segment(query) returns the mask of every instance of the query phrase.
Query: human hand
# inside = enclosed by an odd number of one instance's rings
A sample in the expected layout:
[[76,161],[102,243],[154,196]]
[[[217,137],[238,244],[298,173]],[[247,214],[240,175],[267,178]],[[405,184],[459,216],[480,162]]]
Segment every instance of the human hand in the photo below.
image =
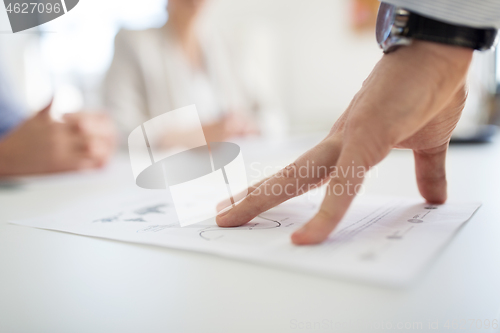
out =
[[[324,241],[341,220],[362,184],[364,176],[369,169],[379,163],[394,147],[412,149],[414,153],[418,186],[422,196],[430,203],[443,203],[446,199],[445,157],[451,134],[458,121],[466,99],[465,81],[473,50],[422,41],[416,41],[411,45],[383,56],[343,114],[323,141],[300,157],[293,163],[275,175],[249,188],[249,194],[235,206],[224,209],[215,219],[220,227],[232,227],[245,224],[261,213],[285,201],[328,182],[327,193],[319,211],[309,222],[291,236],[294,244],[315,244]],[[306,167],[306,178],[296,171]]]
[[226,115],[219,121],[209,124],[203,126],[203,129],[207,142],[217,142],[224,141],[232,137],[242,137],[257,134],[259,133],[257,126],[249,116],[241,113],[231,112]]
[[[246,136],[259,133],[252,119],[240,113],[229,113],[217,121],[202,125],[204,135],[207,142],[222,142],[232,137],[241,136]],[[170,128],[167,135],[163,137],[159,144],[161,148],[170,148],[178,146],[184,146],[191,147],[198,144],[198,134],[197,130],[189,129],[182,129]]]
[[34,116],[26,121],[0,141],[0,176],[48,173],[101,167],[106,163],[115,147],[116,141],[116,134],[113,124],[106,115],[90,113],[77,113],[64,115],[62,124],[51,119],[49,106]]

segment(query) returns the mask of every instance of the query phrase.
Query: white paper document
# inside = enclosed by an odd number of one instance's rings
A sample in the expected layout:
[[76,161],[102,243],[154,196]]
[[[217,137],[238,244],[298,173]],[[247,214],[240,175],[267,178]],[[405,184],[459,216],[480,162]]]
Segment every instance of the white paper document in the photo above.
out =
[[[313,216],[320,205],[305,198],[297,198],[262,214],[246,225],[235,228],[218,228],[214,219],[181,228],[177,221],[176,212],[171,202],[165,198],[161,191],[155,191],[147,195],[117,195],[113,197],[105,197],[78,205],[48,217],[11,222],[17,224],[39,228],[63,231],[71,233],[202,252],[274,266],[352,280],[358,280],[391,286],[406,286],[416,279],[430,261],[451,238],[461,225],[468,220],[479,207],[480,203],[447,203],[443,205],[429,205],[418,199],[383,198],[362,196],[357,198],[342,221],[327,241],[317,246],[296,246],[290,243],[290,235]],[[197,204],[191,203],[195,210]]]

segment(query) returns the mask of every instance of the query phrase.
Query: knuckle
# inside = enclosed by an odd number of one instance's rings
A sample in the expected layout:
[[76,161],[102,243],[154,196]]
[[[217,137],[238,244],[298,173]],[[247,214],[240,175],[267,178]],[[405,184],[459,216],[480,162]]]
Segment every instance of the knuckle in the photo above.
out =
[[335,217],[334,213],[327,210],[321,207],[317,214],[318,220],[319,221],[322,223],[326,224],[330,224],[334,222],[336,217]]
[[290,179],[296,178],[297,174],[297,164],[294,162],[284,168],[279,171],[274,177],[274,178],[279,179],[281,178]]
[[337,173],[333,174],[333,172],[330,176],[330,183],[329,181],[330,186],[334,186],[338,184],[341,185],[345,184],[346,182],[346,180],[341,174]]
[[247,196],[243,202],[245,202],[247,207],[251,207],[252,209],[261,210],[263,206],[263,202],[261,199],[262,193],[260,192],[256,194],[252,192],[251,194]]
[[396,144],[389,143],[388,139],[378,136],[371,135],[360,138],[359,136],[350,138],[348,146],[346,149],[351,149],[356,151],[357,162],[363,167],[368,168],[372,167],[378,163],[390,152],[392,148]]
[[419,177],[420,181],[422,181],[426,183],[436,184],[440,184],[448,182],[447,181],[446,174],[443,172],[438,172],[440,173],[430,174],[426,174],[422,175]]

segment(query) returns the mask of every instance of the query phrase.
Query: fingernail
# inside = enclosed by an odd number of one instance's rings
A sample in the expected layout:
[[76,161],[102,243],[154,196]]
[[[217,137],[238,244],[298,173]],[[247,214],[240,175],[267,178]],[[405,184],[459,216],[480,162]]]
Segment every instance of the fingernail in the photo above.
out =
[[227,215],[230,210],[235,206],[233,205],[230,206],[220,211],[217,215],[219,217],[221,217]]

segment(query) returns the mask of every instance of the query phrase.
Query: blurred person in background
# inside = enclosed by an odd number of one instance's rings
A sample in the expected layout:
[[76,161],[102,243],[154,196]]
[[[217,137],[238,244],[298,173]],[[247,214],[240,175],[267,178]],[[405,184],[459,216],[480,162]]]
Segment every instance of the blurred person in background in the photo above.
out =
[[101,167],[106,163],[114,149],[115,143],[115,132],[112,122],[105,114],[89,113],[78,113],[68,114],[63,117],[63,122],[54,121],[50,114],[50,105],[40,111],[30,118],[24,116],[23,108],[19,106],[13,98],[8,85],[0,70],[0,177],[50,173]]
[[[233,66],[233,62],[222,42],[214,34],[200,33],[198,23],[208,0],[169,0],[167,5],[168,21],[163,27],[138,31],[122,30],[117,34],[115,41],[115,53],[104,84],[104,98],[106,106],[112,113],[124,137],[144,122],[164,113],[192,104],[196,105],[207,141],[221,141],[234,136],[245,136],[260,133],[283,132],[285,123],[267,92],[262,91],[262,85],[254,84],[243,78]],[[157,144],[166,148],[181,145],[189,141],[192,132],[187,124],[189,120],[177,119],[168,130],[169,138]]]

